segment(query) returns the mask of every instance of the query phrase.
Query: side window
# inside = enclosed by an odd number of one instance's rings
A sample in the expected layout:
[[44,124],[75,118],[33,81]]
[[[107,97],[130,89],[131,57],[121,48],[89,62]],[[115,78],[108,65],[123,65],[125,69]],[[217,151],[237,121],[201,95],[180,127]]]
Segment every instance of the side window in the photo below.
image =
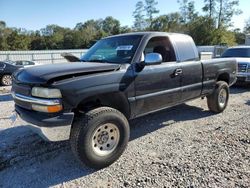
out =
[[21,61],[17,61],[16,60],[15,65],[22,65],[22,62]]
[[154,37],[150,39],[147,45],[144,50],[144,55],[148,54],[149,53],[157,53],[161,54],[163,61],[163,62],[167,62],[176,61],[176,59],[174,51],[172,46],[168,38],[166,37]]
[[5,66],[6,65],[2,62],[0,62],[0,70],[4,70]]

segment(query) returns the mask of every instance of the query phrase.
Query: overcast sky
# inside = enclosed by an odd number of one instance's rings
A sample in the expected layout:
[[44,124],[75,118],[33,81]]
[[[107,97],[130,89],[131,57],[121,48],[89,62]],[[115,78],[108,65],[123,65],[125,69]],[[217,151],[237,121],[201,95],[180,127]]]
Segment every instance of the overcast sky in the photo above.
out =
[[[120,21],[123,26],[127,25],[132,26],[133,22],[132,12],[134,11],[137,0],[0,0],[0,19],[6,22],[9,27],[25,28],[29,30],[37,30],[43,28],[49,24],[56,24],[65,27],[73,28],[77,23],[87,21],[85,20],[104,18],[108,16],[112,16]],[[250,0],[240,0],[240,4],[239,8],[243,11],[243,14],[234,17],[234,24],[235,28],[243,28],[246,20],[250,17],[250,11],[248,10],[250,6]],[[160,10],[160,14],[166,14],[172,12],[179,11],[179,5],[176,0],[158,0],[159,4],[156,6]],[[197,10],[200,11],[203,4],[203,0],[196,0],[195,5]]]

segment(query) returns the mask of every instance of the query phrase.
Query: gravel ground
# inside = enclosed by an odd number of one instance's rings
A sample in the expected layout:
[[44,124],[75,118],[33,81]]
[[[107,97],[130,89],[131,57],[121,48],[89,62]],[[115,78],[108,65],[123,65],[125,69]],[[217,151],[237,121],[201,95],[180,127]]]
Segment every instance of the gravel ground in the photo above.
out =
[[44,141],[25,127],[26,123],[19,119],[13,123],[14,118],[12,97],[8,92],[9,88],[5,90],[0,89],[0,187],[96,187],[100,188],[111,187],[250,187],[250,87],[241,87],[239,88],[231,88],[231,94],[228,108],[222,114],[214,114],[209,112],[206,105],[206,100],[199,99],[188,103],[131,121],[131,139],[125,152],[116,163],[107,168],[97,171],[79,165],[75,160],[70,150],[68,142],[48,143]]

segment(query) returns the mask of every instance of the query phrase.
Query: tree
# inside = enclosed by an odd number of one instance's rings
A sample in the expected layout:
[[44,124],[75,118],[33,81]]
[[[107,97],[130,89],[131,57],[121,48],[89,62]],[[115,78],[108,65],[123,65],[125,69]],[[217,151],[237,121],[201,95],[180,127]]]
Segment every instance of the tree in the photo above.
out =
[[208,17],[211,19],[214,18],[215,14],[216,16],[216,0],[204,0],[204,7],[201,9],[205,12],[208,13]]
[[0,30],[2,30],[6,28],[6,23],[5,22],[0,20]]
[[204,0],[204,6],[202,10],[205,12],[206,12],[208,17],[213,19],[216,21],[217,25],[216,27],[219,29],[222,28],[227,28],[231,26],[232,26],[232,20],[233,16],[238,15],[242,13],[242,11],[237,8],[239,5],[239,0]]
[[214,29],[216,28],[210,26],[213,25],[214,20],[210,18],[205,16],[200,16],[196,18],[196,19],[189,23],[188,28],[188,33],[194,40],[197,45],[209,45],[213,44],[211,42],[213,39]]
[[233,46],[236,45],[236,39],[234,33],[230,31],[228,31],[225,29],[215,29],[213,34],[213,38],[211,42],[211,44],[216,45],[220,44],[221,45]]
[[22,34],[18,34],[18,33],[15,29],[6,39],[7,43],[9,47],[9,50],[28,50],[30,46],[30,38],[27,36]]
[[131,28],[127,26],[124,26],[120,28],[120,33],[127,33],[132,32],[132,29]]
[[187,12],[187,19],[189,22],[195,20],[197,18],[198,14],[199,13],[195,10],[195,6],[194,1],[190,1],[189,3],[188,1]]
[[113,16],[109,16],[105,18],[102,23],[102,27],[103,31],[107,33],[108,35],[112,35],[119,34],[120,32],[120,21],[112,17]]
[[41,50],[46,49],[46,45],[43,35],[42,37],[40,31],[36,31],[32,33],[30,37],[31,37],[31,41],[30,48],[32,50]]
[[156,31],[173,32],[183,32],[183,24],[181,22],[181,15],[177,12],[175,13],[171,13],[166,15],[162,15],[155,18],[152,23],[152,30]]
[[145,4],[144,8],[146,12],[147,20],[149,27],[149,29],[151,29],[151,25],[153,20],[153,16],[154,14],[158,14],[159,12],[159,11],[156,7],[156,5],[159,3],[154,0],[145,0]]
[[177,0],[177,1],[180,5],[180,11],[182,19],[182,22],[185,24],[195,19],[198,15],[198,14],[195,10],[195,8],[194,1],[184,0]]
[[103,20],[102,19],[96,20],[90,19],[92,20],[87,20],[87,21],[83,23],[81,22],[82,23],[77,23],[75,27],[75,30],[83,30],[88,28],[92,28],[94,31],[95,32],[97,31],[95,30],[100,30],[102,28],[102,24]]
[[151,25],[153,31],[165,31],[165,32],[169,31],[169,25],[170,21],[169,19],[169,15],[162,15],[154,19]]
[[246,34],[250,34],[250,17],[245,23],[244,30],[245,35]]
[[235,36],[236,42],[236,43],[240,45],[245,43],[245,34],[242,32],[241,31],[238,27],[237,29],[234,29],[233,32]]
[[144,5],[142,1],[138,1],[136,4],[136,7],[134,12],[133,13],[134,20],[134,24],[133,28],[137,31],[141,31],[145,29],[146,23],[143,12],[144,10]]

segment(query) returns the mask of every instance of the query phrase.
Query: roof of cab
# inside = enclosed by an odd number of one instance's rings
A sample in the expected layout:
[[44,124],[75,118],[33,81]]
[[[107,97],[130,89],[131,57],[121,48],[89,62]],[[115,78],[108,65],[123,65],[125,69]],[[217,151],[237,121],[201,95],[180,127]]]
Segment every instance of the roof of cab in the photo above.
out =
[[167,36],[171,36],[176,35],[174,36],[178,35],[177,36],[183,35],[181,36],[189,36],[184,34],[179,33],[175,33],[161,32],[156,32],[151,31],[147,32],[134,32],[121,34],[109,36],[104,38],[109,38],[121,36],[127,36],[136,35],[147,36],[145,35],[149,36],[152,35],[156,36],[154,35]]

